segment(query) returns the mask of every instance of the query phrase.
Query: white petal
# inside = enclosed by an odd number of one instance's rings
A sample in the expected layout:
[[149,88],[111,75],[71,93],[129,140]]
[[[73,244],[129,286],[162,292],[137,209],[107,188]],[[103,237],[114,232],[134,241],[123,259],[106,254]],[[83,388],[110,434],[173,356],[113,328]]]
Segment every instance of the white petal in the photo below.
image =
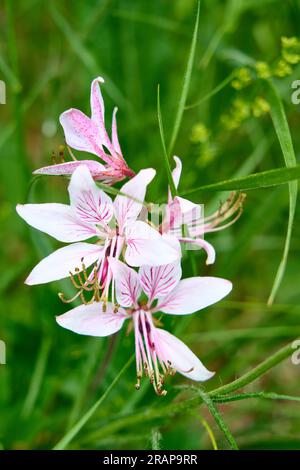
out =
[[175,168],[172,172],[172,175],[174,183],[176,188],[178,188],[179,183],[181,175],[182,169],[182,163],[180,158],[176,156],[173,157],[176,166]]
[[45,258],[32,270],[25,283],[29,285],[41,284],[69,277],[70,270],[73,274],[76,268],[82,269],[82,262],[87,267],[102,257],[104,251],[103,248],[98,246],[87,243],[75,243],[73,244],[59,249]]
[[142,209],[147,187],[147,185],[151,182],[155,175],[155,170],[150,168],[142,170],[128,182],[123,185],[120,191],[129,197],[118,195],[116,198],[114,203],[115,209],[115,213],[121,232],[122,232],[126,225],[136,220]]
[[109,265],[112,272],[116,287],[116,294],[117,300],[120,305],[124,307],[130,307],[137,304],[138,299],[141,292],[138,276],[137,272],[127,266],[127,265],[113,257],[109,257]]
[[127,248],[125,254],[125,261],[131,266],[141,266],[145,265],[158,266],[175,262],[179,256],[178,251],[160,235],[158,231],[149,226],[147,223],[141,221],[137,221],[128,227],[127,227],[125,231]]
[[226,296],[232,290],[232,285],[230,281],[221,278],[213,277],[192,277],[180,281],[172,292],[159,301],[159,303],[156,308],[156,311],[178,315],[190,314],[202,309],[217,302]]
[[207,255],[206,264],[209,265],[214,263],[215,261],[216,255],[214,247],[208,242],[201,238],[179,238],[180,243],[190,244],[194,247],[197,247],[202,248],[206,251]]
[[152,266],[142,266],[139,271],[139,275],[140,283],[144,291],[150,300],[153,300],[164,296],[168,294],[175,288],[179,281],[182,273],[181,268],[180,262],[178,261],[174,263],[156,267]]
[[206,369],[202,363],[197,357],[181,340],[164,330],[155,328],[155,343],[158,343],[159,348],[163,355],[165,361],[169,360],[171,363],[171,367],[178,371],[178,372],[192,380],[199,381],[205,381],[211,378],[215,373]]
[[77,218],[70,206],[62,204],[52,203],[47,203],[45,204],[33,204],[17,205],[16,209],[19,215],[31,226],[63,242],[73,242],[85,240],[96,235],[96,229],[90,225],[84,224]]
[[57,323],[61,326],[78,334],[101,337],[112,335],[121,329],[125,320],[129,318],[123,309],[119,309],[119,313],[114,313],[112,304],[107,303],[107,312],[103,312],[103,302],[95,302],[88,305],[81,305],[56,318]]
[[68,188],[70,196],[71,205],[73,208],[75,213],[84,224],[91,224],[93,225],[98,224],[105,228],[113,215],[113,204],[110,197],[96,185],[87,166],[81,165],[74,171]]

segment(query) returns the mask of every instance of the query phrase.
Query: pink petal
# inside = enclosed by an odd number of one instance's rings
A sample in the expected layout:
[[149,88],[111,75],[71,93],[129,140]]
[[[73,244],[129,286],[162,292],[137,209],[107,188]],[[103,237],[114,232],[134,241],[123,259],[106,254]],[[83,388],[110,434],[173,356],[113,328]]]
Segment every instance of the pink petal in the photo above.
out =
[[155,328],[154,332],[155,336],[155,343],[157,343],[165,361],[170,361],[172,369],[173,368],[184,376],[195,381],[205,381],[211,378],[215,373],[206,369],[202,363],[192,351],[180,340],[167,331],[161,329]]
[[114,150],[106,131],[104,119],[104,111],[105,111],[103,98],[101,92],[100,87],[100,83],[104,83],[104,79],[102,77],[98,77],[92,81],[91,88],[91,107],[92,115],[91,119],[96,126],[98,130],[99,136],[99,142],[103,145],[108,149],[110,153],[114,154]]
[[197,239],[189,238],[180,238],[179,240],[181,243],[190,244],[195,247],[203,248],[206,251],[207,255],[206,264],[209,265],[214,263],[215,261],[216,255],[214,247],[208,242],[201,238],[195,238]]
[[75,243],[57,250],[42,260],[31,272],[25,282],[26,284],[31,285],[41,284],[69,277],[70,270],[73,274],[76,268],[82,269],[82,261],[87,268],[93,263],[101,258],[103,254],[103,248],[98,246],[87,243]]
[[179,281],[182,273],[181,268],[180,262],[174,263],[156,267],[152,266],[142,266],[139,271],[139,277],[140,283],[144,291],[150,300],[151,301],[157,298],[163,297],[171,292],[175,288]]
[[118,155],[122,156],[122,153],[118,137],[117,127],[116,114],[118,109],[115,107],[113,111],[112,126],[112,142],[114,150],[118,153]]
[[100,180],[105,178],[105,173],[106,169],[105,166],[100,163],[93,160],[86,160],[82,161],[72,161],[59,164],[55,164],[38,169],[33,172],[33,174],[48,175],[61,175],[68,176],[72,174],[79,166],[84,164],[88,167],[91,174],[95,180]]
[[202,309],[217,302],[226,296],[232,289],[232,285],[230,281],[221,278],[213,277],[192,277],[180,281],[172,292],[160,300],[155,310],[170,314],[181,315],[190,314]]
[[115,280],[116,290],[116,294],[117,300],[120,305],[124,307],[129,307],[137,305],[137,302],[141,292],[138,275],[133,269],[128,267],[122,262],[113,257],[109,257],[109,265]]
[[92,120],[79,110],[71,108],[60,115],[60,122],[64,130],[65,138],[68,145],[73,148],[79,150],[89,152],[102,157],[103,151],[100,140],[99,132],[97,127]]
[[107,303],[106,308],[106,312],[103,312],[103,302],[95,302],[88,305],[81,305],[56,318],[57,323],[61,326],[78,334],[101,337],[112,335],[121,329],[125,320],[129,318],[123,309],[119,309],[118,313],[114,313],[112,304]]
[[115,209],[115,213],[121,234],[125,227],[125,226],[135,221],[140,213],[142,209],[147,187],[147,185],[151,182],[155,175],[155,170],[150,168],[142,170],[128,182],[123,185],[120,191],[129,197],[118,195],[116,198],[114,203]]
[[105,82],[104,81],[103,77],[98,76],[100,77],[98,77],[92,81],[91,88],[91,94],[90,98],[91,104],[92,119],[98,126],[99,121],[100,121],[104,122],[105,110],[104,101],[102,96],[100,87],[99,83],[103,84]]
[[113,215],[114,210],[112,200],[105,192],[98,188],[91,175],[88,167],[84,165],[80,165],[73,173],[68,189],[70,197],[71,205],[79,219],[85,224],[99,224],[106,230],[107,226]]
[[17,205],[16,209],[19,215],[31,226],[63,242],[73,242],[85,240],[94,236],[97,234],[96,229],[90,225],[84,224],[77,218],[70,206],[62,204],[52,203],[48,203],[44,204],[33,204]]
[[140,221],[136,221],[126,228],[125,232],[127,248],[125,254],[125,261],[131,266],[141,266],[145,265],[158,266],[168,264],[174,262],[179,259],[179,254],[172,244],[171,244],[160,235],[158,231],[149,226],[147,223]]

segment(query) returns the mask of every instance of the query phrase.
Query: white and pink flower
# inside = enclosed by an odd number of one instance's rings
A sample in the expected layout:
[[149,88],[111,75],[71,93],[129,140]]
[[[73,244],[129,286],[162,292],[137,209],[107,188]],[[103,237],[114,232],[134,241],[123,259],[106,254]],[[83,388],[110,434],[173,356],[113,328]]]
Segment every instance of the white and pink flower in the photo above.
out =
[[34,171],[34,174],[53,175],[71,175],[77,167],[84,163],[89,169],[91,174],[95,180],[101,180],[107,183],[112,183],[122,180],[126,177],[133,177],[135,174],[128,166],[123,156],[118,137],[116,118],[117,108],[114,108],[112,122],[112,137],[110,139],[105,126],[104,116],[105,110],[104,103],[100,88],[100,83],[104,83],[103,77],[98,77],[92,81],[91,88],[91,118],[88,117],[78,109],[70,109],[61,114],[60,118],[60,122],[63,128],[67,145],[74,149],[90,153],[95,155],[101,159],[105,164],[99,162],[94,160],[86,160],[82,161],[74,160],[69,162],[52,165]]
[[[189,244],[196,248],[203,248],[207,254],[206,264],[213,264],[216,256],[214,247],[204,239],[205,234],[222,230],[233,224],[240,216],[245,195],[241,194],[237,196],[234,192],[230,196],[220,207],[218,211],[207,217],[204,216],[203,207],[179,196],[172,197],[169,188],[168,200],[165,217],[160,229],[161,233],[168,234],[178,239],[181,244]],[[172,175],[175,187],[178,188],[182,170],[182,163],[179,157],[174,156],[175,168],[172,172]],[[183,227],[187,233],[183,233]]]
[[[138,273],[134,270],[115,258],[110,257],[108,261],[114,277],[114,290],[117,303],[112,302],[104,305],[103,302],[95,302],[91,304],[79,306],[57,317],[58,324],[63,327],[79,334],[103,337],[113,334],[120,330],[126,321],[132,320],[134,328],[137,377],[136,389],[140,389],[140,382],[143,375],[148,376],[155,390],[158,395],[165,395],[164,384],[164,377],[177,371],[188,378],[197,381],[206,381],[215,374],[207,370],[194,353],[180,340],[168,332],[155,326],[156,320],[153,314],[160,312],[167,314],[180,315],[191,314],[217,302],[227,295],[232,290],[232,283],[224,279],[213,277],[193,277],[181,280],[181,268],[178,262],[162,266],[144,266],[140,268]],[[148,301],[140,300],[142,290],[146,294]]]
[[[139,266],[150,264],[157,266],[172,262],[179,258],[181,254],[178,248],[145,221],[138,219],[142,210],[147,186],[152,180],[156,172],[152,169],[142,170],[121,188],[121,192],[113,202],[109,196],[96,185],[87,166],[81,164],[73,173],[68,189],[70,198],[70,205],[51,203],[17,205],[17,212],[28,224],[62,242],[71,244],[59,249],[42,260],[32,271],[26,280],[29,285],[46,283],[68,277],[83,272],[86,281],[80,282],[78,296],[85,290],[92,290],[93,281],[97,281],[97,289],[103,293],[103,298],[107,299],[109,288],[112,278],[112,273],[108,263],[108,257],[123,258],[130,266]],[[92,265],[96,267],[88,277],[85,269]],[[92,238],[94,242],[87,243],[84,241]]]

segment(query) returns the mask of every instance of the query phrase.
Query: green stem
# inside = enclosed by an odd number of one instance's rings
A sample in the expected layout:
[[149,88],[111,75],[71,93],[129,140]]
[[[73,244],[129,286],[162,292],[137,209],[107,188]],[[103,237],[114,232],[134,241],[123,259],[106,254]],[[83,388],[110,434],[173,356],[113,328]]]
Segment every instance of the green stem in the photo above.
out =
[[235,391],[253,382],[263,375],[268,371],[281,362],[293,353],[293,352],[299,348],[293,348],[291,343],[286,346],[282,348],[264,361],[256,367],[251,370],[239,378],[229,384],[220,387],[208,393],[212,396],[223,394],[227,394]]
[[232,450],[238,450],[238,447],[236,442],[233,436],[228,428],[226,424],[223,420],[218,410],[213,401],[202,389],[198,388],[195,387],[195,388],[205,404],[206,404],[211,414],[215,420],[217,425],[224,434]]

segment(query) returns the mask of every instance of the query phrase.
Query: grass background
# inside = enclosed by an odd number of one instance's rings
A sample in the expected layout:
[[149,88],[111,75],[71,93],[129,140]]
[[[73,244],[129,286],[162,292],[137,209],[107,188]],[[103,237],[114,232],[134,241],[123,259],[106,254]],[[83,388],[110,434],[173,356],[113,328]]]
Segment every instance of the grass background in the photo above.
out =
[[[119,136],[125,157],[134,171],[149,166],[156,168],[157,176],[149,189],[147,199],[153,201],[166,197],[166,173],[157,117],[157,84],[160,84],[161,108],[167,142],[171,136],[190,48],[197,8],[195,0],[140,0],[93,0],[82,2],[27,0],[7,0],[0,3],[0,76],[7,84],[7,104],[0,107],[0,238],[1,246],[0,296],[0,338],[7,344],[7,365],[0,365],[0,447],[7,449],[51,449],[107,389],[133,352],[133,337],[122,332],[112,340],[82,337],[59,328],[53,318],[65,310],[55,293],[70,289],[69,282],[33,287],[23,285],[24,278],[37,261],[58,246],[50,237],[31,230],[15,215],[16,202],[65,202],[67,181],[62,178],[41,177],[29,191],[32,170],[50,163],[51,153],[64,141],[58,114],[72,106],[89,113],[89,86],[94,76],[103,75],[107,81],[103,87],[108,123],[114,104],[118,106]],[[288,186],[249,191],[241,219],[227,231],[206,237],[217,249],[217,262],[210,268],[205,267],[203,252],[193,254],[198,273],[228,277],[234,284],[233,292],[225,301],[188,318],[164,318],[165,327],[177,333],[216,375],[204,388],[210,390],[234,380],[300,334],[299,280],[300,242],[299,215],[296,211],[287,269],[272,307],[266,307],[284,247],[289,207]],[[173,416],[163,414],[164,407],[182,402],[194,392],[173,387],[188,382],[179,374],[167,382],[168,396],[159,399],[145,382],[140,392],[135,391],[135,370],[132,364],[83,428],[70,443],[69,448],[116,449],[156,448],[171,449],[210,449],[212,445],[207,425],[219,448],[228,448],[226,438],[205,406],[197,406]],[[295,0],[202,0],[195,57],[187,104],[195,103],[209,93],[247,59],[273,62],[280,56],[280,37],[299,35],[300,2]],[[283,157],[270,116],[248,118],[232,131],[224,127],[220,117],[232,109],[232,100],[241,95],[249,102],[266,92],[256,84],[240,93],[228,86],[198,106],[185,110],[174,152],[182,158],[184,167],[180,191],[238,176],[285,166]],[[299,408],[297,402],[251,398],[218,406],[220,414],[242,449],[300,449]],[[247,387],[248,392],[261,391],[298,395],[300,369],[288,358],[255,383]],[[300,67],[296,65],[292,75],[274,82],[286,111],[297,157],[299,146],[299,106],[291,104],[291,82],[300,76]],[[211,211],[227,194],[204,192],[192,197]],[[205,145],[192,142],[193,127],[204,123],[211,135]],[[192,275],[191,258],[184,258],[184,276]]]

